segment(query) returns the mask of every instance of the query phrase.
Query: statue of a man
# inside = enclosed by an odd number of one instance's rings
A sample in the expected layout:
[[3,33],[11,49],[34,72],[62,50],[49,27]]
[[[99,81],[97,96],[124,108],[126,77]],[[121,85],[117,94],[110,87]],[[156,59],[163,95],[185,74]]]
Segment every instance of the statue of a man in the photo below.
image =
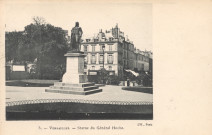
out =
[[72,28],[71,33],[71,43],[69,51],[74,52],[80,52],[81,46],[80,44],[81,40],[81,39],[83,32],[81,28],[80,26],[79,28],[79,22],[76,22],[75,27]]

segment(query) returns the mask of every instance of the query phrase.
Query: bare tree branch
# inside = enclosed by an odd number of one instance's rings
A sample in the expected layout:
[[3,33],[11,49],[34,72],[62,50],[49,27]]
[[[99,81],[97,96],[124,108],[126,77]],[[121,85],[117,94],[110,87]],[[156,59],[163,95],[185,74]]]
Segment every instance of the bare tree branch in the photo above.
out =
[[34,23],[37,25],[47,24],[46,23],[46,22],[44,18],[42,17],[35,16],[32,18]]

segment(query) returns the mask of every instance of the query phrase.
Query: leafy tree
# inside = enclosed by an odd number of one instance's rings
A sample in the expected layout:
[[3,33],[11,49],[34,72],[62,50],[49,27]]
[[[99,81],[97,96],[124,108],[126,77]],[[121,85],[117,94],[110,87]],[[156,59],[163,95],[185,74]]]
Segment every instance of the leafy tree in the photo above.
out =
[[99,72],[98,80],[101,81],[98,83],[102,83],[105,84],[105,82],[108,78],[109,75],[105,68],[102,68]]
[[18,52],[19,44],[20,43],[22,38],[22,33],[24,32],[19,32],[13,31],[15,32],[6,32],[5,35],[5,47],[6,59],[7,63],[9,61],[19,61],[17,56],[21,53]]
[[139,76],[137,76],[135,80],[136,80],[136,81],[140,86],[142,84],[144,86],[152,86],[152,78],[151,74],[148,74],[143,71],[142,70],[139,74]]
[[119,76],[115,75],[111,75],[109,76],[108,76],[107,80],[107,84],[114,85],[119,85],[121,78]]
[[50,24],[46,24],[44,19],[39,17],[34,17],[33,19],[34,23],[32,23],[26,26],[23,32],[14,32],[7,34],[6,35],[6,57],[7,61],[16,59],[15,60],[26,64],[28,62],[34,62],[36,59],[36,67],[34,68],[37,75],[36,76],[41,79],[59,79],[63,73],[65,69],[65,59],[64,54],[66,53],[68,44],[67,43],[67,37],[66,39],[67,34],[62,28],[56,27]]

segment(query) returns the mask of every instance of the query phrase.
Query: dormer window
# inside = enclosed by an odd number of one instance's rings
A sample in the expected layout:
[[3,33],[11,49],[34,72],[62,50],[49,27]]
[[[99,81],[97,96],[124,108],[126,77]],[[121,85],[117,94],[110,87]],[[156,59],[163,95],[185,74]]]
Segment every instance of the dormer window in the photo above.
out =
[[94,42],[98,42],[98,39],[94,39]]
[[86,39],[86,42],[89,42],[90,40],[91,39]]

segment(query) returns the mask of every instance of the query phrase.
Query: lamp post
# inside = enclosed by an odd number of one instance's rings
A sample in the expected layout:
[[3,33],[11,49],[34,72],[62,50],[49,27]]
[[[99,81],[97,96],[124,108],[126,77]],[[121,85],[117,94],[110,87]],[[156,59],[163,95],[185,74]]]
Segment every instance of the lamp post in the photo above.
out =
[[103,70],[104,68],[104,53],[105,45],[103,43],[102,47],[103,53]]
[[[105,45],[103,43],[102,47],[103,53],[103,73],[104,71],[104,53]],[[103,81],[103,85],[104,83],[104,75],[101,77],[103,77],[102,79]]]

